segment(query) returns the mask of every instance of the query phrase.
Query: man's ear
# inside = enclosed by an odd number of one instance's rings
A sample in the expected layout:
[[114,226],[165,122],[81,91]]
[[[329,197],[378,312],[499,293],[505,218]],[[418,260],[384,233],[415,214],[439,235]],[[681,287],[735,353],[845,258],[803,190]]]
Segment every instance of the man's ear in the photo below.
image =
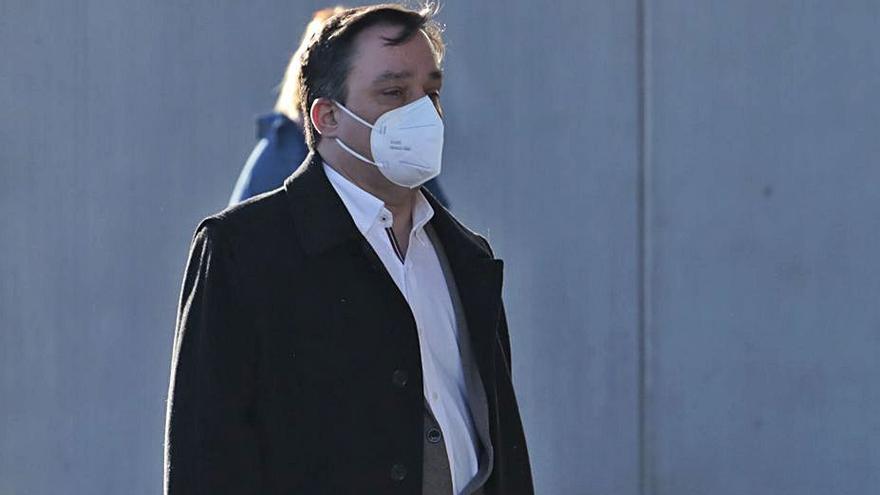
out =
[[336,137],[337,127],[336,110],[335,105],[331,99],[322,97],[314,100],[310,109],[310,117],[313,124],[319,135],[329,137]]

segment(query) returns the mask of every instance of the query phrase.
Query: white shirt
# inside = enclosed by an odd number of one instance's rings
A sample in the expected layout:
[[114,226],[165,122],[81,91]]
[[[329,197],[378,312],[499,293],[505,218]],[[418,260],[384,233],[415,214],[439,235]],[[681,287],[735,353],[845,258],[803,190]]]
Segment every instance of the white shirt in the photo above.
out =
[[434,212],[422,193],[417,192],[412,214],[412,224],[407,252],[402,263],[386,230],[393,225],[393,218],[383,201],[357,186],[325,163],[324,169],[328,178],[345,205],[355,224],[377,254],[409,305],[415,319],[419,338],[422,366],[424,395],[440,426],[448,455],[454,494],[458,494],[478,472],[478,440],[468,404],[465,380],[458,344],[458,332],[456,318],[445,277],[433,246],[424,229]]

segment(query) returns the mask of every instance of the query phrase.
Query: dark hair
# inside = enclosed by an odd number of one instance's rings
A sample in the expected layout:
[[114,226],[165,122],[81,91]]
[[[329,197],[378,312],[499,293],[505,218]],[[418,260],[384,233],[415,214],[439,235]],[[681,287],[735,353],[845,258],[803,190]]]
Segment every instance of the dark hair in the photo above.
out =
[[347,9],[328,18],[323,27],[311,40],[302,54],[299,78],[300,92],[300,109],[306,142],[312,151],[316,148],[319,136],[311,119],[310,109],[316,98],[331,98],[345,104],[347,95],[347,79],[350,71],[355,36],[369,27],[384,24],[403,27],[395,38],[383,38],[387,45],[397,45],[407,41],[419,30],[426,34],[439,61],[442,60],[445,47],[442,37],[442,28],[433,18],[437,11],[436,7],[429,4],[416,11],[397,4],[381,4]]

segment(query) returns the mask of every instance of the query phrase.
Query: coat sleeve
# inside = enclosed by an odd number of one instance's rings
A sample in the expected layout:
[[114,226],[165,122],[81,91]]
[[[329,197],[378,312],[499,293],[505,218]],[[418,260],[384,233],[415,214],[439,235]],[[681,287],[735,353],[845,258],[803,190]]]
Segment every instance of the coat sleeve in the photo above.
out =
[[166,495],[227,494],[255,494],[260,492],[260,453],[254,424],[256,340],[247,324],[246,307],[239,295],[232,254],[223,240],[216,223],[209,220],[201,224],[194,235],[182,287],[174,339],[165,432],[164,491]]

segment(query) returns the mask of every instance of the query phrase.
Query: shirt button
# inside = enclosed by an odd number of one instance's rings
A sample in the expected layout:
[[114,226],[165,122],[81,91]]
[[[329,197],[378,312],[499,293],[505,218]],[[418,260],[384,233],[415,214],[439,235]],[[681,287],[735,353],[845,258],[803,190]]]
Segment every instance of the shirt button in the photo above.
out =
[[408,374],[406,371],[398,369],[393,372],[392,377],[392,382],[396,387],[401,388],[405,387],[408,381]]
[[440,442],[442,435],[441,430],[434,427],[430,427],[427,431],[426,437],[429,442],[433,444]]
[[404,465],[395,463],[391,469],[391,478],[395,481],[401,481],[406,478],[407,471]]

